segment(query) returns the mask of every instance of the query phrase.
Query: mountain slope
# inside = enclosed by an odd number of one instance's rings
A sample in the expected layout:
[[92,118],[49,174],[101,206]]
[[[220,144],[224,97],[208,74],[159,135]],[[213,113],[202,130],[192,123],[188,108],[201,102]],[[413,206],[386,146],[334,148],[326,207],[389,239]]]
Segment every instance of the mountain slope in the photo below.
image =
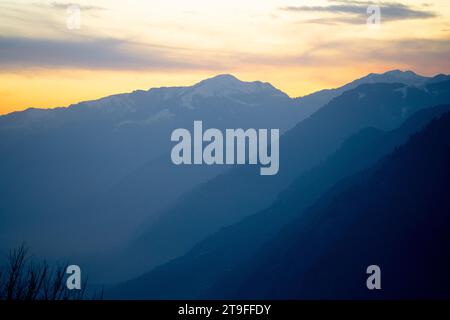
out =
[[[450,296],[448,271],[450,266],[450,216],[450,169],[450,112],[434,120],[422,131],[414,136],[403,146],[397,149],[372,168],[346,179],[334,187],[311,208],[286,228],[258,254],[218,282],[209,293],[210,297],[291,299],[295,298],[320,299],[357,299],[380,298],[384,299],[425,298],[446,298]],[[374,264],[381,267],[382,290],[369,291],[366,287],[366,267]]]
[[142,276],[133,280],[122,284],[108,293],[112,297],[118,298],[161,299],[190,299],[197,298],[225,274],[237,267],[258,251],[265,243],[270,241],[284,225],[295,219],[304,210],[314,203],[322,193],[343,178],[371,166],[383,156],[393,151],[395,147],[406,142],[410,135],[420,130],[434,118],[450,110],[450,105],[446,105],[422,110],[413,115],[399,128],[389,132],[385,132],[372,128],[364,129],[351,137],[344,142],[336,153],[332,155],[323,163],[297,178],[291,186],[280,194],[274,204],[264,211],[252,215],[233,225],[223,229],[202,241],[185,255],[157,268]]
[[[340,94],[350,86],[314,94],[294,100],[267,83],[241,81],[229,75],[219,75],[190,87],[158,88],[137,91],[79,103],[66,108],[48,109],[31,109],[0,117],[0,190],[2,197],[0,212],[2,223],[0,227],[0,250],[10,248],[23,241],[34,244],[33,250],[39,254],[71,257],[88,265],[95,260],[101,276],[105,259],[122,248],[140,225],[144,228],[167,212],[166,207],[174,204],[179,197],[227,169],[219,166],[209,168],[173,167],[167,155],[172,145],[168,138],[174,128],[191,127],[194,120],[203,120],[206,126],[221,128],[248,127],[279,127],[283,132],[308,116],[331,99],[329,93]],[[383,76],[383,81],[391,82],[404,81],[392,74]],[[275,195],[279,187],[273,193],[269,187],[268,193]],[[359,83],[372,79],[359,79]],[[236,219],[243,215],[238,211]],[[250,212],[255,207],[250,203]]]
[[392,70],[381,74],[371,73],[361,78],[355,80],[341,87],[333,89],[327,89],[321,90],[315,93],[298,98],[298,102],[301,106],[305,105],[320,106],[315,108],[310,108],[314,111],[319,110],[319,107],[324,105],[333,99],[337,97],[346,91],[353,89],[363,84],[386,83],[401,83],[410,86],[422,86],[432,81],[439,82],[449,80],[446,75],[442,74],[432,78],[422,76],[410,71]]
[[[127,221],[117,221],[116,217],[120,216],[119,211],[135,217],[134,224],[148,215],[151,222],[154,214],[165,208],[182,194],[194,186],[205,182],[224,170],[224,167],[210,167],[206,168],[188,167],[174,167],[169,160],[169,155],[165,154],[146,163],[117,183],[97,198],[84,204],[82,208],[77,208],[78,211],[88,212],[95,208],[95,212],[87,216],[104,215],[104,233],[108,233],[108,226],[114,224],[127,225]],[[258,110],[270,102],[277,104],[286,99],[286,95],[269,84],[260,82],[243,82],[230,75],[221,75],[200,82],[192,87],[182,88],[169,88],[153,89],[166,99],[176,96],[182,108],[192,112],[202,107],[202,99],[208,99],[212,101],[208,107],[213,113],[222,116],[223,110],[217,110],[217,98],[238,102],[243,105],[244,110],[233,111],[238,117],[233,121],[236,127],[248,127],[249,121],[243,122],[237,118],[245,117],[245,111],[253,112],[253,122],[261,127],[267,126],[280,127],[282,132],[293,124],[305,118],[324,103],[328,102],[328,98],[320,93],[310,95],[307,99],[297,99],[292,102],[296,112],[291,112],[289,116],[282,112],[274,117],[261,118],[255,111],[255,101],[259,101],[264,97],[264,102],[259,102]],[[341,88],[330,90],[335,94],[339,94],[362,83],[379,81],[392,82],[406,81],[409,85],[414,77],[416,82],[423,81],[428,78],[415,75],[411,77],[410,72],[393,71],[378,75],[373,74],[355,81]],[[205,119],[205,110],[198,114],[197,119]],[[226,127],[222,122],[216,125],[221,129]],[[227,103],[220,108],[231,108]],[[108,216],[112,216],[112,221],[107,223]],[[289,123],[282,124],[290,116]],[[262,112],[264,117],[271,112]],[[312,97],[319,100],[313,102]],[[132,227],[130,223],[127,231]]]
[[[3,220],[0,229],[3,239],[0,249],[8,248],[24,241],[35,244],[37,253],[41,248],[47,248],[47,255],[79,252],[86,253],[90,251],[103,252],[121,244],[138,223],[150,216],[192,187],[214,176],[227,168],[219,166],[209,170],[188,167],[176,168],[167,156],[173,144],[170,140],[170,134],[176,128],[191,127],[194,120],[203,120],[205,125],[218,128],[239,127],[265,127],[272,125],[284,131],[295,124],[302,112],[289,97],[269,84],[258,82],[243,82],[231,76],[224,75],[203,81],[191,87],[169,88],[159,88],[112,96],[97,100],[84,102],[65,108],[46,110],[31,109],[0,117],[0,176],[0,191],[3,195],[0,208]],[[159,190],[170,175],[174,191],[166,187],[163,193],[150,194],[152,190]],[[95,231],[103,225],[110,228]],[[60,231],[68,228],[70,235]]]
[[284,135],[280,141],[280,172],[275,176],[259,176],[255,168],[248,167],[236,168],[213,179],[184,195],[179,201],[153,221],[138,239],[127,248],[119,260],[127,261],[130,270],[135,263],[137,273],[142,273],[158,265],[185,253],[197,242],[215,232],[223,226],[230,225],[249,215],[268,207],[275,199],[277,194],[289,185],[296,177],[315,166],[336,150],[341,143],[352,134],[368,126],[384,130],[390,130],[396,127],[410,115],[422,108],[450,101],[450,81],[428,84],[421,88],[411,87],[397,83],[389,84],[381,83],[362,85],[339,96]]

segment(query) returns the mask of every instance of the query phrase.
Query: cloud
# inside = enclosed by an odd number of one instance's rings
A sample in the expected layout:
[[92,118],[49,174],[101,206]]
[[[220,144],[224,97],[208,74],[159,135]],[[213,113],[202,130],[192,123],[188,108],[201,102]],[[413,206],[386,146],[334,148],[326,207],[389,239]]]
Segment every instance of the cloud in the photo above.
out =
[[0,37],[0,71],[12,71],[16,72],[27,71],[31,69],[70,69],[128,71],[159,71],[208,70],[218,72],[235,69],[244,66],[251,68],[260,67],[336,67],[336,61],[351,61],[355,65],[370,65],[403,66],[421,71],[431,71],[442,72],[450,69],[450,39],[433,40],[427,39],[405,39],[386,41],[369,41],[362,39],[352,39],[327,42],[323,41],[298,54],[289,54],[279,53],[273,54],[234,52],[209,53],[201,59],[198,58],[200,53],[191,49],[149,45],[118,39],[96,38],[77,39],[70,41],[28,38]]
[[290,6],[280,8],[281,10],[291,12],[303,12],[326,13],[332,14],[334,17],[319,18],[306,20],[302,21],[308,23],[331,24],[356,24],[365,23],[367,16],[367,8],[371,5],[379,5],[381,12],[381,18],[383,22],[414,19],[424,19],[437,17],[437,13],[427,10],[421,10],[400,3],[390,2],[354,1],[351,0],[347,1],[342,0],[340,1],[332,1],[333,4],[325,6]]
[[208,67],[206,63],[192,62],[196,59],[188,59],[182,55],[183,49],[148,45],[119,39],[107,38],[78,38],[70,40],[64,40],[40,38],[10,37],[0,37],[0,70],[25,70],[31,68],[67,68],[121,70],[143,70],[190,69]]
[[416,69],[425,70],[436,70],[436,72],[448,72],[450,69],[450,61],[448,58],[450,55],[450,39],[406,39],[396,41],[385,41],[383,48],[378,47],[370,53],[368,51],[367,53],[371,59],[399,65],[405,64],[413,66],[413,65],[417,66]]
[[283,56],[276,55],[268,58],[261,54],[247,53],[235,51],[219,51],[148,44],[113,38],[101,38],[70,35],[69,39],[13,37],[0,36],[0,71],[26,71],[32,69],[69,69],[92,70],[135,71],[205,70],[224,71],[231,67],[239,65],[276,64],[282,64],[280,60]]
[[447,72],[450,70],[450,39],[420,39],[409,39],[369,41],[352,39],[338,41],[322,42],[299,55],[290,57],[285,59],[286,63],[296,64],[299,66],[318,67],[336,67],[336,60],[345,63],[349,63],[354,67],[360,66],[377,65],[391,66],[396,68],[403,67],[407,69],[414,69],[425,74]]
[[106,10],[106,8],[98,6],[90,5],[80,5],[76,3],[69,3],[57,2],[53,2],[49,4],[51,5],[50,6],[56,9],[59,9],[66,10],[69,6],[74,5],[78,6],[82,11],[97,11]]
[[[105,7],[93,5],[83,5],[76,2],[58,2],[54,1],[54,2],[45,3],[39,2],[33,2],[28,4],[27,7],[28,10],[32,12],[33,8],[40,10],[44,9],[53,9],[56,11],[64,11],[71,6],[77,6],[81,11],[85,12],[91,12],[93,13],[98,11],[102,11],[109,10]],[[18,10],[23,11],[23,5],[17,5],[13,3],[9,3],[9,6],[5,9],[10,10]]]

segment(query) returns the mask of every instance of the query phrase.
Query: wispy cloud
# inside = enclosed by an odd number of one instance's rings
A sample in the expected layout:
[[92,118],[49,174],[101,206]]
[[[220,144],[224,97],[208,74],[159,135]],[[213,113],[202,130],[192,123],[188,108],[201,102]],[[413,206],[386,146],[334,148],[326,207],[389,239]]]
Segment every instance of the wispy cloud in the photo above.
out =
[[381,64],[387,66],[403,67],[407,69],[413,69],[428,74],[443,72],[450,69],[450,39],[425,39],[416,38],[412,39],[406,39],[375,41],[368,41],[351,39],[338,41],[321,42],[303,53],[295,57],[286,58],[285,60],[292,64],[297,63],[298,65],[314,67],[332,67],[336,66],[336,61],[352,61],[353,66],[362,65],[377,65]]
[[119,39],[105,38],[80,37],[73,40],[66,40],[39,38],[11,37],[0,37],[0,70],[19,70],[29,68],[68,68],[118,70],[153,70],[176,69],[187,69],[204,67],[203,63],[195,63],[191,61],[184,60],[180,57],[174,56],[174,52],[181,49],[158,46],[153,46]]
[[437,15],[434,11],[420,9],[400,3],[394,2],[382,2],[342,0],[340,1],[331,1],[331,4],[323,6],[295,6],[281,7],[280,9],[284,11],[300,13],[301,12],[305,12],[326,13],[331,14],[331,17],[318,18],[306,20],[302,22],[325,24],[356,24],[365,23],[367,16],[367,8],[371,5],[379,5],[381,10],[381,14],[383,22],[391,21],[415,19],[424,19],[437,17]]
[[[106,10],[106,8],[98,6],[92,5],[82,5],[78,4],[75,2],[51,2],[50,5],[51,8],[66,10],[69,6],[74,5],[78,6],[81,9],[79,10],[88,11],[97,11]],[[38,5],[42,6],[41,4]]]
[[262,53],[226,52],[214,54],[215,59],[196,59],[196,52],[189,49],[150,45],[124,40],[108,38],[80,38],[72,41],[51,39],[0,37],[0,71],[17,71],[33,69],[64,69],[136,71],[205,70],[221,71],[242,66],[305,67],[318,67],[335,66],[336,61],[351,61],[355,64],[371,63],[375,64],[421,66],[421,70],[450,69],[450,39],[433,40],[429,39],[415,39],[382,40],[374,42],[354,39],[335,41],[321,42],[298,54],[288,53],[266,54]]

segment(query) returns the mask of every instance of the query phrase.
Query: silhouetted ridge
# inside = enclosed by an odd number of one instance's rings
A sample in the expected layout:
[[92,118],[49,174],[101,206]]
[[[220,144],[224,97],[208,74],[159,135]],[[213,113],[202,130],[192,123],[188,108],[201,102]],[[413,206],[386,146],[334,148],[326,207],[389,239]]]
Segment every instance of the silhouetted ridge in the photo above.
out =
[[[288,226],[258,254],[218,282],[209,293],[208,297],[308,299],[358,299],[448,298],[450,294],[450,277],[448,273],[450,266],[450,215],[450,112],[432,121],[427,127],[372,168],[344,180],[333,188],[310,209]],[[366,290],[366,267],[373,264],[380,265],[382,273],[382,290]]]

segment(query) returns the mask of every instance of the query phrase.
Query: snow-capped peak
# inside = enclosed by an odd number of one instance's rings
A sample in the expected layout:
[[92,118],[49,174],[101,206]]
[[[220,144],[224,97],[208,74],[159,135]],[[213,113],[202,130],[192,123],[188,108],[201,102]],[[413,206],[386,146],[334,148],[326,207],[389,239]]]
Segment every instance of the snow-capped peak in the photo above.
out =
[[263,91],[266,90],[276,90],[273,86],[268,83],[264,83],[259,81],[252,82],[248,82],[242,81],[231,75],[227,74],[223,74],[202,81],[198,83],[192,87],[192,93],[204,96],[224,96],[243,93],[243,94]]
[[182,96],[183,105],[191,108],[194,97],[225,97],[230,98],[238,96],[242,94],[263,93],[274,95],[285,95],[285,94],[273,87],[271,84],[258,81],[250,82],[242,81],[231,75],[227,74],[222,74],[202,81],[187,89]]

